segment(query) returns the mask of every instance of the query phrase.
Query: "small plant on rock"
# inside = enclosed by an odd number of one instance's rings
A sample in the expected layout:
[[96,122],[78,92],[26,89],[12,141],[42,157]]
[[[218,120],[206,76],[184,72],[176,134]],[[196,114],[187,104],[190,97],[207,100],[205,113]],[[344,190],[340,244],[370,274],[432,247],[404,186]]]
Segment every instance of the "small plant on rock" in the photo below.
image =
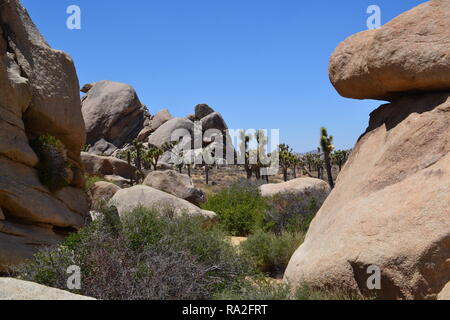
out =
[[44,185],[52,192],[57,191],[67,186],[70,182],[70,171],[69,173],[70,166],[67,157],[67,151],[63,143],[55,137],[50,135],[42,135],[32,142],[32,146],[39,159],[38,170],[40,182]]

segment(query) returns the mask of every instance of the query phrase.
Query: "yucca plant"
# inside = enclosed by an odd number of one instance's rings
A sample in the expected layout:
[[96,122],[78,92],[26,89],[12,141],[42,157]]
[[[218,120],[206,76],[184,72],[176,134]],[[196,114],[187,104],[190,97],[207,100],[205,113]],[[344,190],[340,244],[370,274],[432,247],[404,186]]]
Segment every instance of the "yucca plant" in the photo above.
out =
[[321,129],[321,133],[320,142],[321,149],[324,155],[324,160],[326,169],[329,183],[332,189],[334,188],[334,183],[332,174],[331,159],[331,153],[332,153],[334,149],[333,142],[333,136],[329,136],[326,128],[322,127]]

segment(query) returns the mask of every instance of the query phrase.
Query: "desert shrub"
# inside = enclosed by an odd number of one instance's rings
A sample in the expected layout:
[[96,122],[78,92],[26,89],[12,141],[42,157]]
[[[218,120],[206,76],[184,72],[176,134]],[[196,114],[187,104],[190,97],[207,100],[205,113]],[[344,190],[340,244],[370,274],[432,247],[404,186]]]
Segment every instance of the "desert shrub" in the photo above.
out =
[[237,236],[246,236],[258,229],[263,225],[264,213],[266,206],[264,198],[261,195],[258,185],[242,181],[240,181],[212,196],[208,199],[207,203],[202,206],[204,209],[213,211],[217,213],[219,217],[219,223],[230,235]]
[[293,193],[281,193],[266,199],[267,207],[264,218],[266,229],[271,231],[277,234],[281,234],[285,231],[292,232],[302,232],[306,233],[312,220],[319,209],[316,200],[313,198],[309,200],[305,200],[299,196]]
[[40,181],[44,185],[52,192],[54,192],[68,185],[69,183],[69,164],[67,158],[67,151],[62,142],[53,136],[49,135],[41,135],[31,143],[33,149],[39,158],[38,171]]
[[218,300],[248,300],[252,301],[263,300],[267,301],[272,300],[290,300],[292,297],[291,292],[291,288],[287,284],[275,282],[271,281],[267,279],[258,279],[254,280],[249,280],[244,282],[237,288],[233,288],[225,290],[216,295],[214,298]]
[[272,277],[278,277],[282,276],[293,254],[302,243],[304,239],[304,233],[300,232],[293,233],[291,232],[285,232],[279,235],[259,230],[246,241],[241,244],[241,252],[258,270],[271,276]]
[[108,181],[104,178],[99,176],[91,175],[85,175],[85,191],[89,191],[95,184],[96,183],[102,181]]
[[218,292],[237,285],[253,272],[249,264],[232,247],[222,232],[214,228],[205,229],[201,220],[184,216],[162,215],[155,210],[139,208],[130,213],[121,221],[113,218],[117,213],[112,207],[103,209],[103,215],[96,221],[68,238],[63,245],[55,249],[38,253],[32,262],[22,267],[19,272],[23,279],[37,282],[49,286],[66,289],[66,281],[68,276],[65,272],[70,265],[77,265],[82,269],[82,288],[77,293],[103,299],[208,299]]
[[239,288],[223,291],[214,297],[219,300],[303,300],[316,300],[370,300],[375,299],[370,297],[364,297],[355,293],[347,292],[341,289],[333,290],[322,288],[313,288],[306,284],[301,285],[294,289],[289,284],[271,281],[266,279],[262,279],[255,281],[248,281],[242,284]]

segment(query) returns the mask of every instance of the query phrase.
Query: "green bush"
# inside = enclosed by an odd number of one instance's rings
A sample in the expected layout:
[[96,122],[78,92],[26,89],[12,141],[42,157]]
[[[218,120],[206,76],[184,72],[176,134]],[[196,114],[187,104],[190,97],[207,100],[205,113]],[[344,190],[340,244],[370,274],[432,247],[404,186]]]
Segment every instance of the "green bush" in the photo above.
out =
[[285,232],[280,235],[276,235],[272,233],[260,230],[248,238],[249,239],[241,244],[241,253],[260,271],[272,277],[278,277],[282,276],[293,254],[302,243],[304,239],[304,233],[300,232],[293,233],[289,232]]
[[219,292],[239,285],[247,276],[255,273],[248,262],[233,248],[222,231],[215,228],[205,229],[202,220],[186,216],[176,217],[172,214],[162,214],[154,210],[139,208],[129,213],[121,221],[114,217],[117,213],[114,208],[103,208],[103,217],[68,238],[63,245],[50,251],[43,251],[37,254],[34,261],[22,267],[19,271],[21,278],[49,286],[66,289],[66,281],[68,276],[65,272],[70,265],[80,266],[82,273],[82,289],[77,293],[101,299],[209,299]]
[[264,213],[266,208],[266,203],[260,192],[258,186],[246,182],[240,181],[223,190],[217,194],[209,198],[207,203],[202,206],[203,209],[214,211],[219,215],[219,223],[225,231],[234,236],[247,236],[263,226]]
[[85,175],[85,191],[89,191],[95,184],[95,183],[103,181],[108,181],[104,178],[99,176],[91,175]]
[[39,158],[38,171],[40,181],[44,185],[52,192],[54,192],[65,187],[69,184],[69,174],[68,169],[70,168],[67,157],[67,150],[61,141],[50,135],[42,135],[31,143],[33,149]]
[[306,233],[312,220],[315,216],[319,208],[314,198],[306,200],[294,193],[284,193],[282,194],[278,194],[266,199],[267,207],[264,218],[266,229],[278,234],[286,231],[291,232],[302,232]]
[[309,286],[304,284],[295,289],[285,283],[281,283],[270,281],[266,279],[261,279],[254,281],[248,281],[243,283],[239,288],[223,291],[214,297],[215,299],[222,300],[250,300],[254,301],[261,300],[316,300],[371,300],[375,298],[365,297],[352,293],[346,292],[342,290],[314,289]]

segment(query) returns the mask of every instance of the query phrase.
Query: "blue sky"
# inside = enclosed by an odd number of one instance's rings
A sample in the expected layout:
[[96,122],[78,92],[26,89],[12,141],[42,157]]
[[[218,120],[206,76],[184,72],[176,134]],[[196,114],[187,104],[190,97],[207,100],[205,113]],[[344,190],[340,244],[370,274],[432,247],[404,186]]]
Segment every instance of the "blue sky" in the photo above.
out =
[[[328,66],[329,58],[335,47],[348,36],[366,29],[367,7],[374,4],[381,8],[383,24],[405,11],[425,1],[421,0],[343,0],[311,1],[289,0],[73,0],[22,0],[34,21],[52,47],[68,52],[74,59],[81,84],[103,80],[111,80],[131,84],[136,90],[142,102],[147,105],[152,114],[167,107],[174,116],[183,117],[193,112],[194,105],[206,102],[222,114],[230,128],[280,129],[281,140],[300,152],[317,149],[320,126],[326,126],[334,136],[336,148],[351,148],[367,126],[370,112],[383,103],[379,101],[344,99],[337,94],[328,79]],[[82,13],[82,30],[68,30],[66,7],[78,4]]]

